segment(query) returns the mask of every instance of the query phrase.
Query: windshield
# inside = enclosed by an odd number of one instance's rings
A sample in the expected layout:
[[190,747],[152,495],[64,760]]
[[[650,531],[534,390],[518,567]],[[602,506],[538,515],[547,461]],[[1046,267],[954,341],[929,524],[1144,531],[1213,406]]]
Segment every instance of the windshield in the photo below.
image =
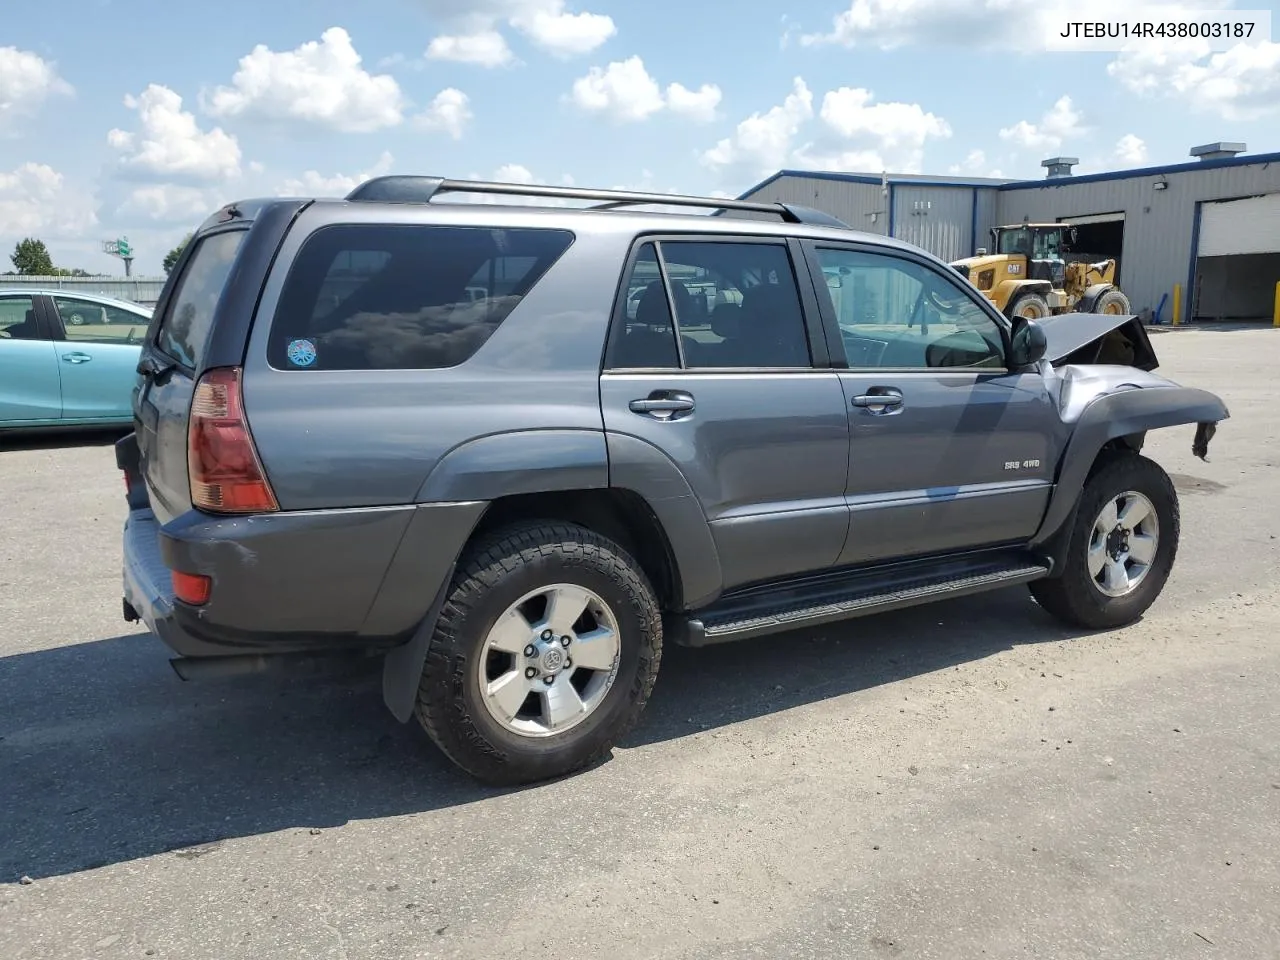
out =
[[1025,227],[1000,231],[998,235],[997,254],[1015,254],[1030,255],[1031,249],[1031,231]]
[[1052,260],[1061,259],[1063,251],[1063,233],[1061,229],[1020,227],[998,231],[997,253],[1002,254],[1027,256],[1036,260],[1047,259]]

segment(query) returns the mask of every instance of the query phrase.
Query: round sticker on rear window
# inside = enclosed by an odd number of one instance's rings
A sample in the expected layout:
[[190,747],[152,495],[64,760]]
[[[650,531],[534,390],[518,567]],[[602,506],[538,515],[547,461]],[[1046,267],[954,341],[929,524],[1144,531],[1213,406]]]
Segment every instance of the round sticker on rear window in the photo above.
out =
[[287,345],[287,358],[294,366],[307,367],[314,363],[317,357],[316,347],[314,341],[307,339],[295,339]]

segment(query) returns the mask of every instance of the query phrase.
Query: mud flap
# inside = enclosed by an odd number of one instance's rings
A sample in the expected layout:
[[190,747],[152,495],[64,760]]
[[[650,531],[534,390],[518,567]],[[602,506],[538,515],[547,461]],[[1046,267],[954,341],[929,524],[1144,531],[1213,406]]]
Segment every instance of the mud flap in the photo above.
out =
[[1209,444],[1218,429],[1216,423],[1210,422],[1202,422],[1198,424],[1192,446],[1193,455],[1208,463],[1207,455]]
[[401,723],[406,723],[412,716],[429,646],[440,613],[451,586],[456,568],[455,564],[450,567],[430,608],[410,639],[405,643],[388,651],[384,659],[382,683],[384,702],[394,717]]

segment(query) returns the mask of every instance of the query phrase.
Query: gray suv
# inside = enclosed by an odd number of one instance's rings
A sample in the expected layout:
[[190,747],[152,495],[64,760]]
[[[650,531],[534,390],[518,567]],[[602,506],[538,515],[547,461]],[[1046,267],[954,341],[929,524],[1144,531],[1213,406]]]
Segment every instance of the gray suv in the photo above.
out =
[[[135,430],[116,447],[131,509],[124,530],[124,618],[143,622],[179,655],[172,664],[183,679],[296,666],[331,656],[383,657],[383,698],[399,721],[415,717],[454,763],[488,783],[524,783],[567,774],[601,757],[639,718],[655,682],[664,641],[698,647],[1024,583],[1051,614],[1089,629],[1133,622],[1160,594],[1180,537],[1178,502],[1168,475],[1140,453],[1147,430],[1192,423],[1199,456],[1227,411],[1217,396],[1157,377],[1151,342],[1137,318],[1080,314],[1011,323],[946,263],[906,243],[856,232],[824,213],[786,204],[393,176],[368,181],[344,199],[257,199],[226,205],[202,225],[171,274],[144,341],[133,405]],[[515,202],[517,195],[592,202],[573,209]],[[485,194],[490,203],[444,201]]]

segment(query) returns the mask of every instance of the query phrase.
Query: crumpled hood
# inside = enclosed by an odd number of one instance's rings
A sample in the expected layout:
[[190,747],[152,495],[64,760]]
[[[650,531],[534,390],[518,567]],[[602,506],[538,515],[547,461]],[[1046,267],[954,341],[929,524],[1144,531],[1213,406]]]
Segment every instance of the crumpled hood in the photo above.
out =
[[1136,316],[1069,312],[1036,320],[1045,333],[1048,344],[1045,357],[1051,364],[1116,364],[1150,372],[1159,365],[1145,327]]

